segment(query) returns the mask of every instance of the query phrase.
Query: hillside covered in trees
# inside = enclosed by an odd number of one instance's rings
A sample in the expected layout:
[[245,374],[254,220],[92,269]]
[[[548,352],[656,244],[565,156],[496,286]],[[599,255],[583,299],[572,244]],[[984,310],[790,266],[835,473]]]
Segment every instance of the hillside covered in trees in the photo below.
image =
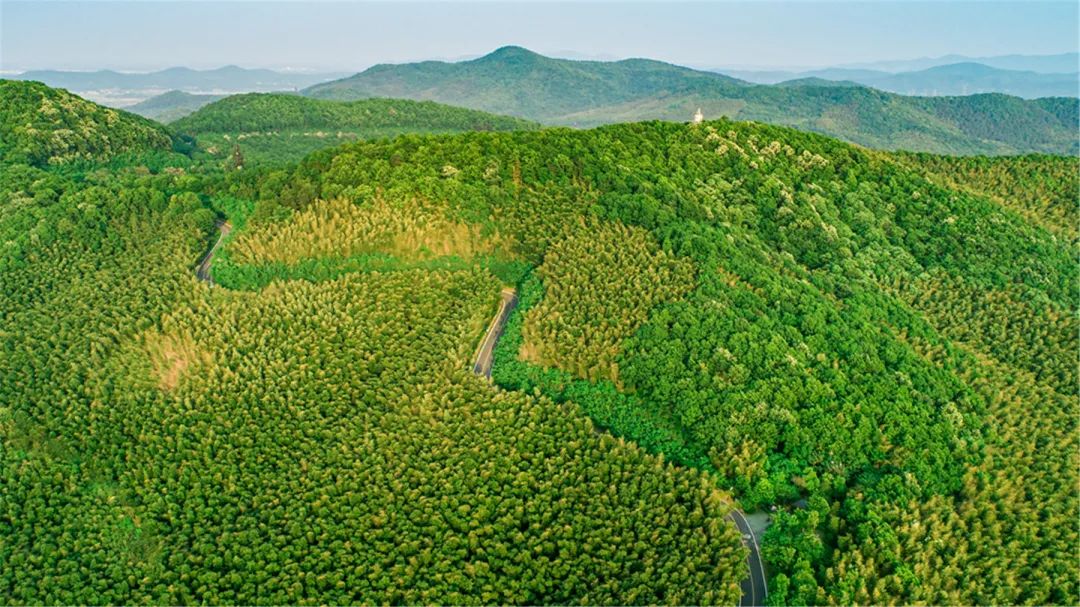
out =
[[197,137],[204,147],[216,155],[227,155],[237,146],[246,159],[276,161],[297,160],[312,151],[357,139],[367,139],[392,136],[404,133],[449,133],[467,131],[496,131],[539,128],[537,124],[525,120],[429,102],[419,102],[397,99],[371,99],[348,102],[327,101],[286,94],[253,94],[231,96],[206,106],[170,124],[175,130]]
[[613,62],[579,61],[549,58],[518,47],[504,47],[478,59],[454,63],[432,61],[398,65],[377,65],[351,77],[312,86],[302,94],[320,98],[343,100],[382,97],[430,100],[525,118],[547,124],[586,127],[610,123],[657,119],[687,122],[699,106],[709,118],[725,117],[786,125],[839,138],[868,147],[954,154],[1078,153],[1076,127],[1080,114],[1080,101],[1075,97],[1026,100],[1001,94],[974,95],[965,97],[907,97],[847,83],[814,82],[801,85],[757,85],[712,72],[703,72],[643,58]]
[[[147,603],[734,604],[747,558],[729,509],[776,511],[761,547],[770,573],[768,604],[1075,604],[1080,601],[1077,391],[1077,241],[1066,220],[1080,190],[1080,159],[1039,156],[970,160],[879,152],[784,127],[716,119],[699,125],[647,122],[583,130],[556,129],[404,135],[317,151],[295,164],[237,169],[205,155],[152,150],[96,164],[38,166],[6,159],[0,177],[0,430],[1,434],[0,597],[7,603]],[[496,347],[492,383],[471,373],[471,356],[508,285],[521,299]],[[224,219],[233,227],[213,265],[214,287],[195,279],[194,268]]]
[[92,103],[61,89],[50,88],[38,82],[0,80],[0,158],[7,162],[32,164],[37,166],[56,165],[81,161],[96,161],[107,160],[121,154],[171,149],[173,141],[168,131],[156,123],[138,116]]

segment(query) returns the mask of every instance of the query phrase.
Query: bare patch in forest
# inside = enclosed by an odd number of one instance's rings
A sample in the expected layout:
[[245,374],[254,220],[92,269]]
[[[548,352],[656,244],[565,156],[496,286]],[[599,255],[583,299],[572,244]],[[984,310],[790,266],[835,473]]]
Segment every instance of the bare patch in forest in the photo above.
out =
[[193,338],[187,334],[163,334],[156,332],[150,332],[145,339],[145,347],[159,388],[168,391],[175,389],[183,377],[190,373],[189,369],[212,361],[209,353],[199,349]]

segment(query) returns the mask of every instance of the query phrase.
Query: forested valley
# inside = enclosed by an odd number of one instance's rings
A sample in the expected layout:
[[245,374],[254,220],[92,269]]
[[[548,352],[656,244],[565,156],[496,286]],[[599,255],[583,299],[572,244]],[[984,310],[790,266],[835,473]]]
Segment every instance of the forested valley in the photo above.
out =
[[[692,124],[645,122],[574,131],[389,99],[363,106],[329,105],[316,119],[307,104],[269,124],[264,104],[299,104],[283,94],[222,100],[168,128],[34,83],[0,83],[0,537],[0,601],[13,604],[142,603],[737,604],[748,553],[727,514],[734,508],[773,515],[762,542],[771,604],[1077,604],[1080,600],[1077,246],[1078,157],[959,157],[869,150],[790,128],[724,120]],[[312,151],[273,137],[259,160],[206,152],[203,133],[321,128],[337,121],[376,137]],[[471,372],[471,358],[507,286],[520,297],[495,350],[492,382]],[[213,260],[213,286],[193,271],[226,220],[232,228]],[[391,109],[430,126],[421,135],[386,119]]]

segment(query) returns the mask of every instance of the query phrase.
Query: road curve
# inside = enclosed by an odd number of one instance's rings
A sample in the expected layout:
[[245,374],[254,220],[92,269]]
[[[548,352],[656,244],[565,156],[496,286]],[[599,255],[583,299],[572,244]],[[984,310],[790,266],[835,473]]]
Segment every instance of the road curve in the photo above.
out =
[[741,533],[744,545],[750,550],[747,559],[749,576],[741,581],[742,596],[740,602],[740,607],[760,607],[764,605],[767,594],[767,584],[763,564],[757,539],[751,527],[742,512],[738,510],[732,510],[729,516]]
[[[749,523],[742,512],[738,510],[732,510],[728,516],[740,531],[744,545],[749,549],[747,560],[748,574],[740,583],[742,594],[739,607],[760,607],[764,605],[767,594],[767,584],[758,541]],[[474,356],[473,372],[490,379],[492,370],[492,357],[494,348],[502,332],[509,315],[517,304],[517,295],[515,289],[507,288],[502,291],[502,299],[496,314],[489,325],[487,331]]]
[[494,348],[502,332],[508,318],[517,303],[517,294],[514,288],[504,288],[501,293],[502,298],[498,310],[489,327],[474,356],[473,372],[490,379],[492,370],[493,354]]
[[228,235],[231,230],[231,224],[225,221],[218,221],[216,225],[219,231],[219,237],[197,266],[196,275],[198,279],[213,285],[213,280],[211,274],[211,266],[214,254],[216,253],[224,238]]

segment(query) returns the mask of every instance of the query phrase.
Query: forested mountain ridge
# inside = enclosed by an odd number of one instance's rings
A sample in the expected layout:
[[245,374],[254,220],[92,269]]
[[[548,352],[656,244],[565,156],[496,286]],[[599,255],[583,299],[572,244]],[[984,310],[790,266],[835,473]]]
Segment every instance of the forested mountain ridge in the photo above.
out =
[[559,123],[559,117],[589,108],[608,106],[690,86],[736,88],[746,83],[722,75],[691,70],[657,61],[634,59],[616,62],[573,61],[548,58],[523,48],[510,46],[501,48],[481,58],[458,63],[431,61],[409,64],[374,66],[354,76],[306,88],[302,94],[318,98],[351,99],[371,97],[420,98],[525,117],[550,123]]
[[521,119],[435,103],[395,99],[371,99],[346,102],[315,99],[286,94],[253,93],[231,96],[206,106],[170,125],[176,131],[195,136],[207,147],[216,148],[219,154],[228,154],[237,145],[247,159],[297,160],[311,151],[358,138],[386,137],[406,133],[445,133],[467,131],[496,131],[540,128],[538,124]]
[[722,75],[641,59],[612,62],[578,61],[548,58],[518,47],[505,47],[478,59],[456,63],[428,62],[398,65],[381,65],[344,79],[316,85],[302,91],[307,96],[335,99],[391,97],[429,100],[527,118],[549,124],[584,126],[649,119],[687,121],[697,107],[703,107],[708,118],[719,116],[784,124],[840,138],[869,147],[963,154],[1077,153],[1076,116],[1079,102],[1076,98],[1030,101],[999,95],[946,98],[908,97],[849,85],[808,87],[755,85]]
[[[1062,236],[1069,193],[1080,189],[1078,158],[962,159],[887,154],[787,128],[718,119],[698,125],[649,122],[599,128],[399,136],[315,151],[296,165],[237,169],[217,159],[160,152],[93,165],[2,164],[0,204],[0,337],[0,468],[6,500],[0,500],[0,598],[9,603],[282,603],[733,604],[746,567],[745,552],[726,515],[732,505],[776,510],[762,550],[771,572],[769,604],[1076,604],[1078,499],[1076,241]],[[494,387],[469,371],[470,357],[507,284],[521,297],[495,352]],[[214,288],[196,280],[193,268],[226,217],[234,227],[213,265]]]
[[173,124],[175,129],[194,134],[213,132],[223,133],[305,128],[376,128],[397,126],[404,122],[409,123],[418,128],[455,128],[461,130],[504,130],[539,127],[534,123],[516,118],[428,102],[388,99],[375,99],[346,102],[325,101],[285,94],[265,93],[253,93],[232,96],[205,107]]
[[142,117],[122,111],[103,107],[60,89],[49,88],[40,82],[0,80],[0,158],[10,162],[20,162],[39,166],[84,161],[106,160],[120,154],[170,149],[173,144],[172,136],[164,127]]

